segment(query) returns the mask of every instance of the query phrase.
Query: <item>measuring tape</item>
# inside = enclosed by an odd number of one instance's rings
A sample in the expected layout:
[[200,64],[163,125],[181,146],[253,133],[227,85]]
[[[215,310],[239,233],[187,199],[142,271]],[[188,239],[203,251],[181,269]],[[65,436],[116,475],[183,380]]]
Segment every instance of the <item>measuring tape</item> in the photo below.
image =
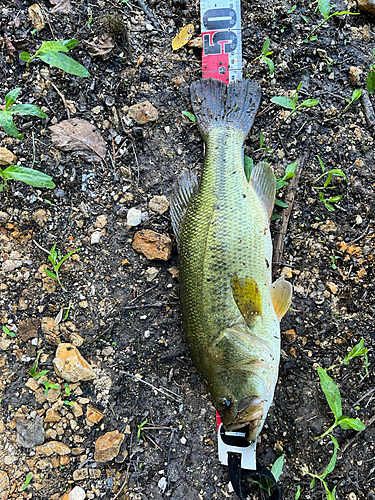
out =
[[221,80],[226,83],[242,79],[242,49],[241,26],[241,7],[240,0],[201,0],[201,29],[203,45],[202,56],[202,70],[203,78],[213,78]]

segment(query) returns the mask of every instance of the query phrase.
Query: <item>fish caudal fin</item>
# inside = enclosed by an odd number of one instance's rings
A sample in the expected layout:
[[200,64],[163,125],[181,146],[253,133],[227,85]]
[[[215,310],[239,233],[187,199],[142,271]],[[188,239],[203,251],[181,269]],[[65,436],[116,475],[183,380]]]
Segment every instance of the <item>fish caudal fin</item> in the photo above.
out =
[[292,285],[287,281],[283,278],[280,278],[272,284],[271,291],[271,298],[274,309],[277,316],[280,321],[287,311],[291,303],[292,297]]
[[179,241],[180,231],[187,207],[191,199],[198,190],[198,185],[197,176],[193,173],[185,170],[177,180],[173,187],[170,211],[171,215],[171,220],[173,229],[176,236],[178,246],[179,248]]
[[268,215],[269,222],[273,211],[275,199],[276,191],[276,179],[272,167],[266,162],[261,162],[255,166],[251,173],[250,182],[254,188],[261,200],[263,204]]
[[261,96],[261,88],[258,83],[247,79],[226,84],[220,80],[212,79],[204,79],[204,80],[193,82],[190,88],[192,104],[199,128],[203,137],[207,136],[211,129],[220,126],[229,126],[234,127],[242,131],[245,137],[249,132],[254,122],[257,111],[259,107]]
[[254,279],[248,276],[241,282],[236,274],[231,280],[231,284],[233,296],[238,308],[245,320],[247,325],[251,327],[256,316],[262,316],[262,297],[258,286]]

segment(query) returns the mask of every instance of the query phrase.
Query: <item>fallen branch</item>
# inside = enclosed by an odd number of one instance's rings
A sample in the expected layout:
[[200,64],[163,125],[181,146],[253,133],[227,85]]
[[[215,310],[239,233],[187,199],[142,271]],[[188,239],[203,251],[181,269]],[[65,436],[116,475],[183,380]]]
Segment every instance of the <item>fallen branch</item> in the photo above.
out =
[[273,276],[275,276],[280,266],[282,259],[284,244],[284,240],[286,236],[289,221],[298,187],[300,175],[310,155],[309,149],[298,163],[295,172],[295,176],[291,179],[285,198],[285,202],[289,206],[283,211],[282,226],[280,231],[276,236],[273,247],[273,259],[274,265],[273,272]]
[[366,89],[362,89],[361,99],[364,110],[365,115],[369,126],[372,127],[375,131],[375,116],[373,107],[371,102],[370,97]]

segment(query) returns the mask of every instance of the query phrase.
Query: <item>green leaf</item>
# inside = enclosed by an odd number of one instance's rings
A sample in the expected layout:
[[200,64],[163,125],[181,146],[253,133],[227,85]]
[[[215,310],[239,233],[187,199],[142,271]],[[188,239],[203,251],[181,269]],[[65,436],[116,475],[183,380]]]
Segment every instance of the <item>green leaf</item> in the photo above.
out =
[[303,83],[303,81],[301,81],[298,86],[296,91],[298,92],[302,87]]
[[[286,167],[285,172],[284,178],[286,178],[286,179],[294,177],[296,168],[298,165],[298,161],[297,161],[290,164]],[[292,174],[294,175],[289,175]]]
[[344,416],[343,416],[338,419],[337,423],[344,429],[353,429],[358,431],[363,430],[366,428],[365,424],[358,419],[355,419]]
[[248,182],[249,182],[252,170],[253,170],[254,166],[254,164],[253,159],[246,155],[244,155],[244,169],[246,178]]
[[48,275],[47,276],[54,280],[58,278],[57,277],[56,274],[45,268],[43,268],[44,272]]
[[338,387],[331,377],[327,373],[323,368],[319,367],[317,368],[320,381],[321,387],[326,397],[328,404],[332,411],[335,417],[336,422],[340,418],[342,414],[341,395]]
[[263,147],[264,141],[263,131],[261,130],[260,134],[260,138],[259,142],[260,146],[260,150]]
[[330,183],[332,179],[333,175],[332,171],[330,171],[329,170],[328,175],[323,187],[326,188]]
[[352,102],[353,102],[360,98],[361,94],[362,94],[362,90],[360,89],[356,89],[353,91],[352,98]]
[[196,122],[196,118],[194,114],[187,111],[182,111],[181,113],[185,116],[190,120],[195,123]]
[[271,471],[277,482],[279,479],[280,475],[281,475],[284,463],[284,459],[285,455],[282,455],[276,460],[271,468]]
[[328,202],[332,203],[336,203],[340,201],[342,199],[343,195],[338,195],[333,197],[332,197],[328,199]]
[[5,97],[6,108],[8,108],[16,101],[18,96],[21,89],[19,88],[17,88],[7,93]]
[[54,267],[57,262],[57,257],[56,244],[54,244],[50,251],[50,255],[48,257]]
[[263,60],[268,64],[271,75],[272,74],[274,73],[274,65],[273,61],[269,58],[265,56],[263,56]]
[[326,19],[328,19],[331,9],[330,1],[328,0],[318,0],[319,11],[326,21]]
[[72,251],[65,255],[55,267],[55,271],[58,272],[59,269],[63,262],[73,254],[82,249],[80,248],[79,248]]
[[48,373],[51,370],[44,370],[38,373],[39,374],[35,374],[34,373],[33,378],[37,380],[39,378],[40,378]]
[[362,337],[360,342],[351,350],[343,361],[344,364],[348,365],[350,360],[356,357],[364,355],[369,351],[364,347],[364,338]]
[[373,95],[375,91],[375,71],[374,69],[370,69],[366,81],[367,89],[370,95]]
[[285,179],[278,179],[276,183],[276,191],[278,191],[285,186],[289,184],[283,180]]
[[86,68],[76,61],[70,57],[63,53],[49,51],[48,53],[44,53],[39,56],[41,60],[51,66],[56,67],[70,74],[85,77],[89,76],[90,74]]
[[330,492],[325,482],[324,484],[326,492],[327,500],[336,500],[336,490],[337,486],[333,487],[335,488]]
[[10,111],[11,111],[12,115],[26,115],[37,116],[42,118],[46,118],[49,116],[38,107],[34,105],[30,104],[19,104],[14,106],[13,106]]
[[333,169],[329,171],[333,173],[333,175],[340,177],[345,178],[345,179],[348,183],[348,179],[345,173],[340,169]]
[[325,167],[322,160],[321,159],[319,155],[317,155],[320,165],[322,169],[322,172],[325,173]]
[[263,45],[262,51],[262,55],[265,55],[267,53],[270,46],[270,39],[266,39],[266,40]]
[[274,213],[271,216],[271,221],[276,220],[278,220],[282,218],[281,215]]
[[296,107],[296,105],[293,99],[282,96],[276,96],[272,98],[271,101],[272,102],[281,106],[288,109],[295,109]]
[[24,182],[29,185],[36,187],[42,187],[51,189],[55,187],[55,185],[52,180],[52,177],[40,171],[25,167],[15,165],[11,165],[3,171],[7,179],[11,179],[20,181]]
[[43,42],[41,46],[38,51],[38,56],[39,58],[41,53],[42,54],[49,52],[67,52],[75,47],[79,42],[79,40],[75,39],[71,39],[69,40],[65,40],[51,41]]
[[312,107],[320,103],[318,99],[308,99],[304,101],[299,105],[302,107]]
[[18,139],[22,139],[23,138],[23,134],[19,134],[18,130],[16,126],[13,121],[12,114],[10,109],[6,110],[0,110],[0,125],[5,129],[6,133]]
[[30,61],[31,57],[29,53],[25,51],[24,51],[19,54],[19,58],[23,61],[28,62]]
[[3,324],[3,329],[4,333],[5,333],[11,337],[15,337],[15,333],[10,330],[9,329],[9,328],[4,325]]
[[299,500],[301,493],[301,488],[299,484],[297,487],[297,491],[295,496],[295,500]]
[[22,487],[22,491],[24,491],[26,489],[32,478],[32,473],[29,473],[26,478],[25,482]]
[[288,206],[288,204],[279,199],[275,199],[275,203],[274,203],[275,205],[283,208],[287,208]]
[[312,480],[310,483],[310,489],[313,489],[315,485],[316,479],[314,476]]
[[339,451],[339,446],[337,440],[331,435],[329,435],[334,445],[334,449],[333,454],[329,463],[325,470],[320,477],[322,480],[329,474],[334,470],[336,464],[338,449]]

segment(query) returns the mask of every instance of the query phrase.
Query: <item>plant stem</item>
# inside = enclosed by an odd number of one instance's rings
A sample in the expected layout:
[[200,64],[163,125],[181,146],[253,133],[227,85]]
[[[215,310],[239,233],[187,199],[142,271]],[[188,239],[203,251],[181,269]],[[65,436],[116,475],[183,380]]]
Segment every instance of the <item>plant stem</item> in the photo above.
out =
[[314,438],[314,440],[317,440],[322,438],[329,434],[336,426],[337,425],[336,420],[329,429],[323,433],[323,434],[319,436]]

